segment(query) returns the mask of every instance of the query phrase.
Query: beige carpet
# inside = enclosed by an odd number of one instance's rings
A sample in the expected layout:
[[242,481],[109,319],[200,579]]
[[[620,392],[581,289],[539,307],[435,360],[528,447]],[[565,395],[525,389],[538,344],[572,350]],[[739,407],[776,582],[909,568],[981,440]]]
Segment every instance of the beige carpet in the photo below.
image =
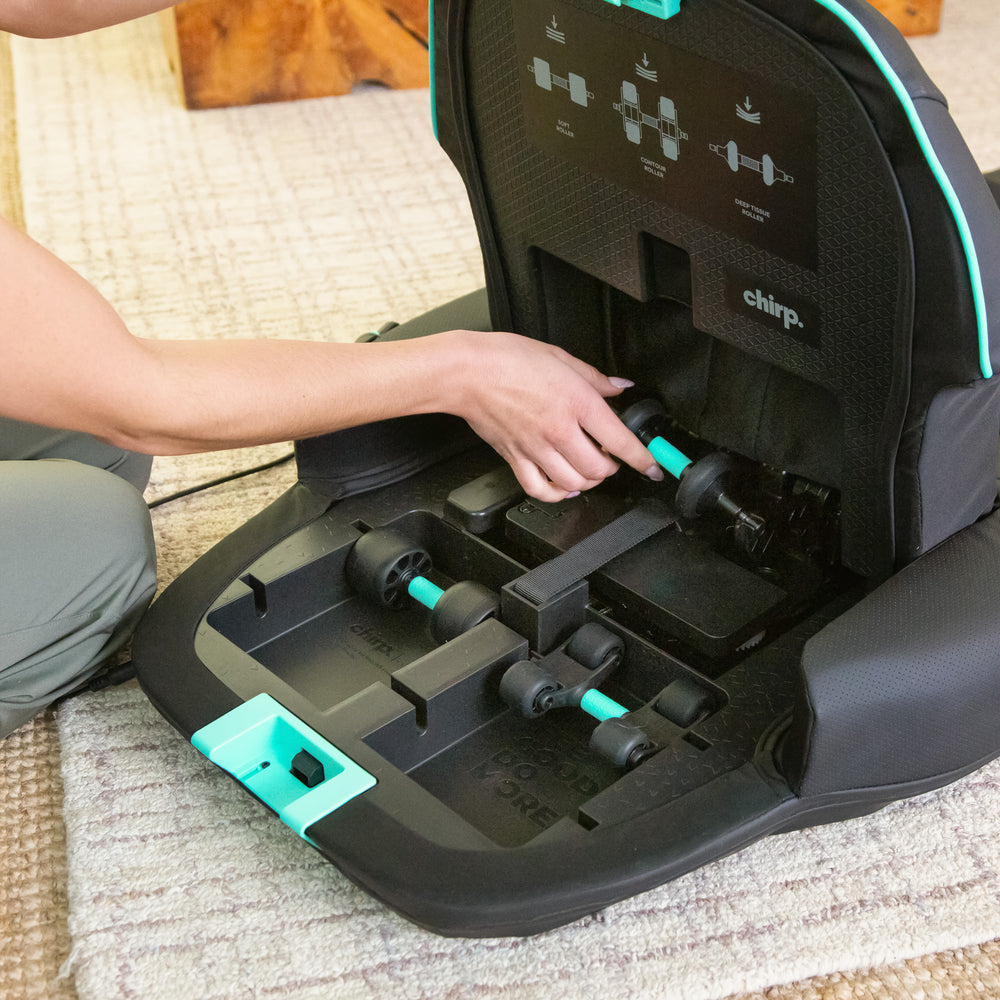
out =
[[[65,834],[62,818],[63,787],[61,778],[58,734],[51,712],[0,742],[0,956],[0,999],[5,1000],[71,1000],[77,995],[71,979],[54,980],[62,956],[68,953],[70,941],[66,919],[67,912]],[[13,79],[8,38],[0,32],[0,215],[19,227],[23,226],[16,120],[13,97]]]
[[[992,858],[999,812],[996,767],[919,802],[900,804],[868,820],[777,839],[592,920],[529,942],[448,942],[420,932],[368,900],[187,749],[132,688],[80,700],[60,711],[70,850],[72,964],[80,997],[474,997],[705,997],[967,945],[964,951],[916,958],[856,975],[839,974],[766,991],[768,997],[1000,997],[1000,946],[976,944],[1000,933],[1000,883]],[[388,317],[403,318],[471,288],[480,280],[476,243],[458,185],[426,134],[426,95],[366,91],[349,98],[191,115],[178,108],[153,21],[61,42],[13,42],[26,228],[97,282],[138,333],[154,336],[298,336],[348,339]],[[3,904],[0,997],[72,996],[73,982],[53,978],[66,953],[65,904],[53,726],[45,718],[1,744],[0,900]],[[992,95],[1000,95],[989,0],[951,0],[941,37],[919,40],[921,56],[951,97],[957,118],[984,167],[1000,163]],[[282,490],[292,475],[286,468],[157,510],[154,515],[164,583]],[[256,451],[156,462],[150,496],[260,460]]]

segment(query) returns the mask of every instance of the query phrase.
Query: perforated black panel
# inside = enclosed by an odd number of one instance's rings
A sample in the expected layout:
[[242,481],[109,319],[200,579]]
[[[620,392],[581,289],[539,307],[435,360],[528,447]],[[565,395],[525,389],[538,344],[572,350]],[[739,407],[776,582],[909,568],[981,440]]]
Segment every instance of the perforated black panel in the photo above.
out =
[[[806,387],[821,386],[822,406],[782,418],[796,422],[840,420],[835,433],[816,436],[829,453],[798,456],[801,472],[827,471],[832,485],[842,488],[845,563],[866,575],[886,571],[892,559],[892,465],[906,391],[911,273],[907,223],[886,157],[856,97],[823,57],[773,20],[741,3],[705,0],[666,22],[596,0],[566,0],[566,5],[600,23],[664,44],[796,94],[816,107],[816,270],[811,270],[618,182],[539,147],[526,129],[521,76],[527,72],[510,3],[500,0],[472,0],[466,8],[465,72],[471,132],[485,197],[479,220],[495,238],[505,287],[490,289],[498,324],[568,347],[642,383],[662,391],[678,379],[671,323],[657,321],[663,303],[639,307],[652,281],[639,250],[643,233],[683,249],[690,255],[692,308],[679,323],[704,335],[708,357],[696,365],[682,422],[715,442],[784,468],[797,460],[765,431],[773,421],[767,384],[745,402],[739,428],[702,424],[706,396],[729,391],[712,379],[713,356],[721,344],[765,363],[762,379],[775,367]],[[814,307],[822,323],[819,336],[808,342],[751,310],[736,311],[727,301],[727,276],[735,269]],[[539,279],[539,250],[572,266],[559,272],[562,284],[575,278],[579,291],[560,289],[559,295],[580,305],[555,315],[550,303],[555,293]],[[607,322],[616,310],[632,311],[629,343]],[[718,140],[684,121],[689,144]],[[620,130],[607,137],[630,153]],[[593,291],[593,278],[618,292]],[[635,321],[646,307],[650,323]]]

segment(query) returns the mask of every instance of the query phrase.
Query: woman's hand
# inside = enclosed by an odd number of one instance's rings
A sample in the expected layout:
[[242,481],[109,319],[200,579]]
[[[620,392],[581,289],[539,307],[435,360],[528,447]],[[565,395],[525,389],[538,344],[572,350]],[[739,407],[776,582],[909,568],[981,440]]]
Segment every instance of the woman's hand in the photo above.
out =
[[510,465],[529,496],[552,503],[595,486],[619,469],[619,460],[657,481],[664,475],[650,453],[624,425],[606,401],[631,385],[627,380],[610,378],[559,348],[512,334],[455,331],[440,336],[456,342],[460,379],[447,409],[465,418],[476,433],[493,446]]

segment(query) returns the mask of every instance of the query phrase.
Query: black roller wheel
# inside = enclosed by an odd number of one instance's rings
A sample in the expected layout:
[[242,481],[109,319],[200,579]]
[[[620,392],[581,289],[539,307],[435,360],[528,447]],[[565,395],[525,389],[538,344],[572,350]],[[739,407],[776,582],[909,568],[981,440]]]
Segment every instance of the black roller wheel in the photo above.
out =
[[688,729],[713,712],[715,700],[713,694],[690,678],[682,677],[672,682],[661,692],[654,706],[657,713],[684,730]]
[[624,769],[632,768],[642,761],[653,749],[647,735],[640,729],[617,718],[611,718],[602,722],[593,730],[590,741],[590,748],[615,766]]
[[462,581],[446,589],[433,608],[430,624],[432,634],[438,643],[444,643],[460,635],[489,618],[494,617],[499,609],[499,596],[484,585],[471,581]]
[[396,603],[414,576],[424,576],[431,568],[431,557],[422,547],[394,529],[372,529],[358,539],[348,556],[345,568],[346,581],[356,590],[371,600],[388,607]]
[[693,519],[714,511],[726,488],[726,482],[734,471],[735,463],[731,457],[721,452],[714,452],[700,459],[685,469],[681,477],[676,496],[677,508],[683,517]]
[[621,639],[599,624],[591,622],[583,625],[574,632],[565,648],[566,655],[590,670],[594,670],[606,663],[609,658],[615,656],[621,657],[623,650],[623,644]]
[[535,718],[545,713],[550,707],[545,697],[557,691],[557,686],[553,678],[534,662],[525,660],[517,662],[507,669],[501,678],[499,693],[505,703],[525,718]]
[[650,399],[642,400],[628,407],[621,416],[622,421],[644,444],[648,444],[649,440],[656,436],[656,426],[665,415],[665,411],[662,405],[655,399]]

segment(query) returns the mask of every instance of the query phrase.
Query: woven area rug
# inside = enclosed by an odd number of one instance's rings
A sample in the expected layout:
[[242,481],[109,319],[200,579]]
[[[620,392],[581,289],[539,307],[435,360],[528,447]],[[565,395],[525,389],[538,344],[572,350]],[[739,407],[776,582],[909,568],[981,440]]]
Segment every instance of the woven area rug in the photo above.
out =
[[[0,999],[11,1000],[71,1000],[76,995],[71,979],[56,980],[53,973],[53,953],[66,954],[70,945],[65,915],[67,907],[65,838],[61,815],[63,798],[58,737],[52,713],[45,713],[0,742],[0,942]],[[0,215],[18,227],[23,225],[9,37],[0,34]]]
[[994,857],[1000,831],[1000,765],[934,795],[893,806],[874,817],[766,840],[737,855],[574,925],[527,940],[445,940],[417,929],[366,896],[190,749],[155,714],[136,690],[94,699],[61,712],[70,861],[71,929],[75,943],[72,963],[81,997],[175,998],[177,981],[196,982],[199,998],[266,997],[433,1000],[495,996],[532,1000],[602,1000],[607,997],[705,1000],[837,969],[874,965],[985,939],[1000,925],[1000,877]]
[[0,996],[5,1000],[72,1000],[76,995],[71,981],[54,977],[53,951],[62,956],[68,953],[71,945],[65,917],[67,907],[65,837],[61,815],[63,791],[59,765],[59,742],[51,713],[43,714],[4,740],[0,754],[0,941]]
[[[68,703],[59,711],[69,860],[71,967],[82,1000],[125,998],[343,997],[680,998],[707,1000],[819,973],[870,966],[985,941],[1000,932],[1000,878],[993,857],[1000,821],[1000,767],[992,766],[958,784],[859,821],[776,838],[587,920],[529,941],[452,941],[421,932],[369,899],[200,758],[157,716],[134,686]],[[138,334],[163,337],[282,336],[347,340],[389,318],[404,318],[468,290],[481,280],[477,245],[460,186],[429,134],[425,94],[365,90],[345,98],[192,115],[179,108],[154,19],[57,43],[14,40],[25,220],[28,230],[96,282]],[[967,0],[946,29],[978,45],[956,64],[933,39],[920,40],[921,55],[952,98],[958,119],[984,167],[1000,163],[991,95],[1000,94],[991,42],[988,0]],[[285,489],[293,474],[287,467],[158,509],[155,514],[162,584]],[[279,447],[156,462],[150,497],[280,454]],[[936,997],[933,977],[914,979]]]

